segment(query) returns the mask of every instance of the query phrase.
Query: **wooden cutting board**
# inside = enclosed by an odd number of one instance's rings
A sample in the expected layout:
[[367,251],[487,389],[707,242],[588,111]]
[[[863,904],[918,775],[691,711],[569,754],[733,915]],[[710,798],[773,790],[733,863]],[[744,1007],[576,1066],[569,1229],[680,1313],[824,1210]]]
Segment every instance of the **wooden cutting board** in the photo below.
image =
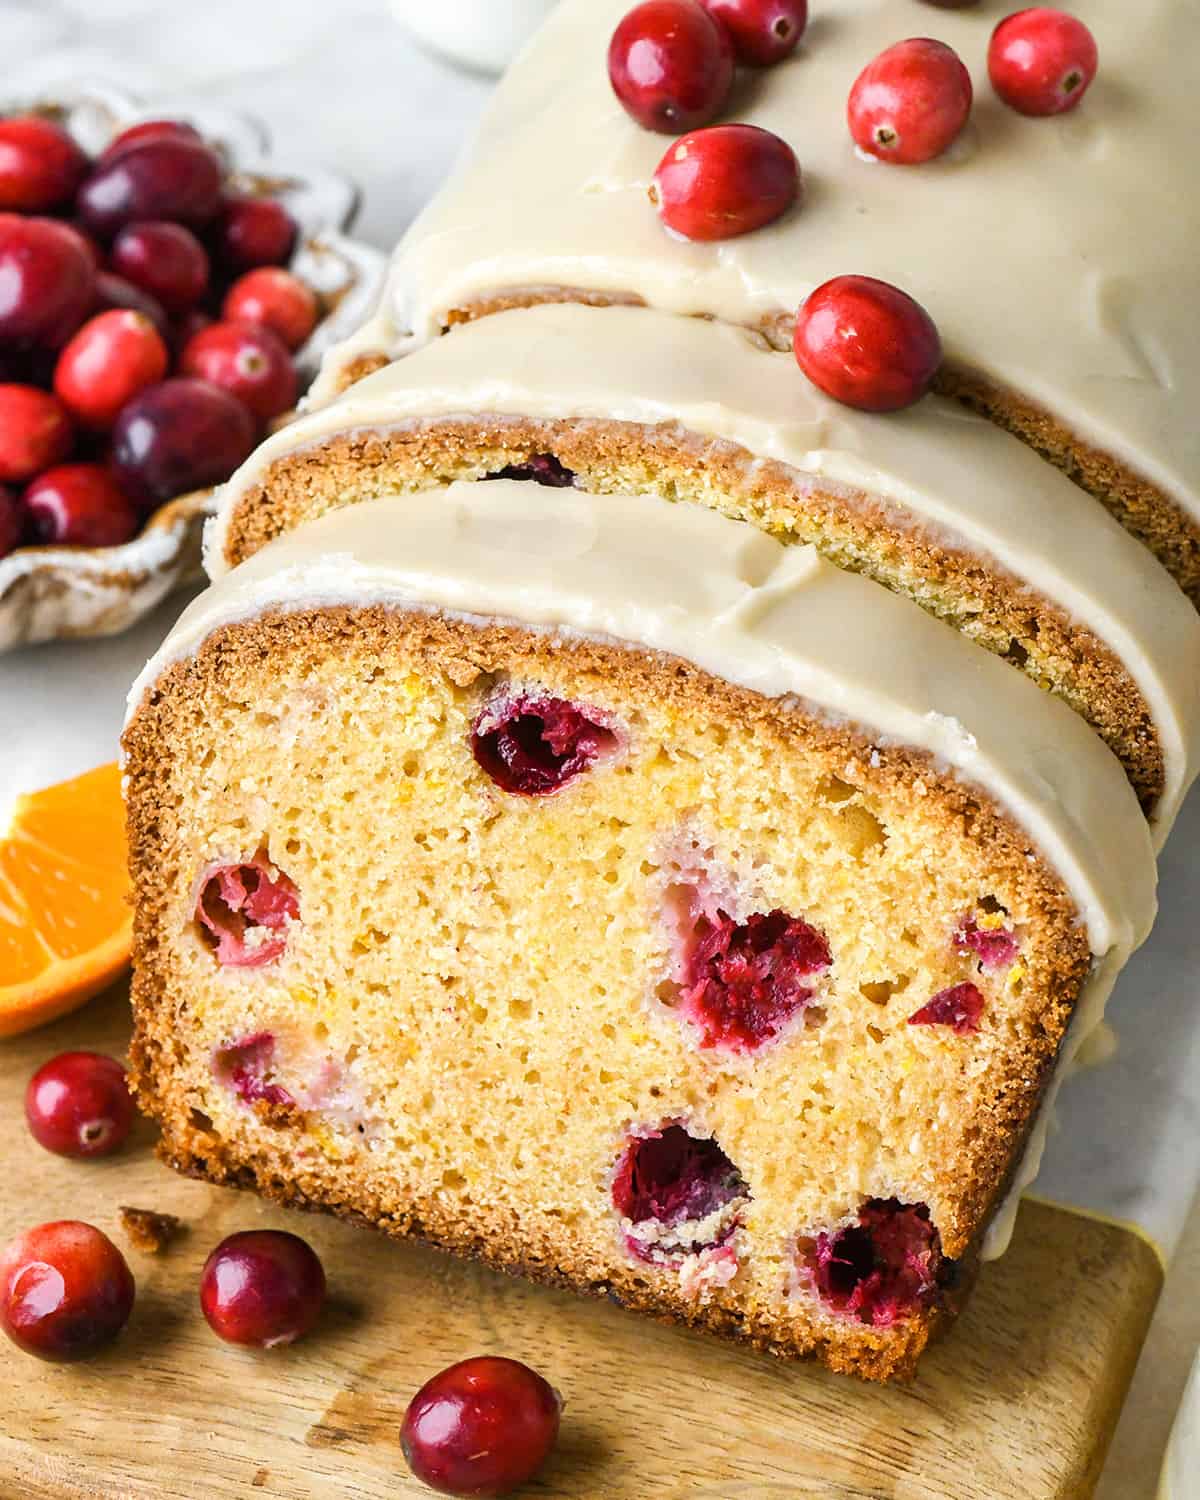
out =
[[[146,1125],[120,1158],[89,1164],[65,1162],[38,1149],[24,1129],[21,1093],[37,1064],[68,1046],[122,1053],[129,1033],[125,998],[116,992],[54,1026],[2,1045],[0,1238],[49,1218],[79,1217],[97,1224],[125,1248],[139,1286],[133,1317],[118,1345],[89,1363],[69,1368],[41,1364],[1,1340],[0,1498],[27,1500],[226,1500],[272,1495],[292,1500],[380,1500],[431,1494],[407,1475],[397,1435],[408,1398],[431,1372],[469,1354],[495,1352],[527,1360],[564,1392],[567,1402],[560,1450],[527,1495],[568,1500],[1080,1500],[1090,1495],[1160,1287],[1160,1267],[1151,1249],[1129,1230],[1027,1202],[1009,1255],[985,1271],[969,1311],[910,1388],[873,1388],[805,1366],[787,1365],[637,1318],[612,1306],[548,1292],[324,1218],[286,1214],[244,1194],[182,1180],[157,1163]],[[218,1239],[240,1228],[285,1225],[308,1237],[324,1261],[332,1294],[323,1325],[303,1344],[261,1355],[223,1345],[207,1329],[197,1309],[197,1274]],[[119,1227],[120,1204],[171,1212],[187,1221],[187,1235],[157,1258],[128,1248]]]

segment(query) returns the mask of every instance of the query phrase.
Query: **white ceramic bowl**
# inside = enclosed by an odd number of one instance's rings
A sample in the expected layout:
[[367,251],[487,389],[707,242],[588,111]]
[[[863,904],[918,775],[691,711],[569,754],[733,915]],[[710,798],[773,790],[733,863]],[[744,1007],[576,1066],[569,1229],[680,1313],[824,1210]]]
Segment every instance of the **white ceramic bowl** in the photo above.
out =
[[[123,129],[143,118],[188,119],[223,155],[233,184],[241,191],[277,198],[286,204],[301,229],[289,268],[319,295],[326,315],[296,357],[303,384],[310,382],[326,349],[356,328],[379,296],[386,260],[382,253],[346,236],[358,208],[358,191],[345,179],[318,167],[280,163],[269,155],[267,133],[259,123],[241,116],[158,99],[151,110],[113,86],[89,83],[57,91],[53,98],[7,97],[0,101],[0,115],[32,111],[53,116],[93,155]],[[171,589],[198,573],[202,524],[213,505],[212,489],[175,498],[151,515],[138,537],[120,547],[21,547],[0,560],[0,651],[48,639],[112,635],[128,628],[155,607]]]
[[403,25],[434,51],[469,68],[489,73],[500,73],[553,7],[557,0],[438,0],[435,5],[426,0],[392,0],[393,12]]

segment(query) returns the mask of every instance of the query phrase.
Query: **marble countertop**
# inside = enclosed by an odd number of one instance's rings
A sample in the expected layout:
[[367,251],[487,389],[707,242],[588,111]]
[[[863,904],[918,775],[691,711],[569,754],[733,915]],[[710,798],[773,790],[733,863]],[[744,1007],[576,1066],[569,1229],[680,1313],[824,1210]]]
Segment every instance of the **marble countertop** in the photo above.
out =
[[[356,179],[365,196],[357,233],[388,247],[439,183],[488,95],[491,80],[457,71],[417,49],[391,16],[386,0],[342,0],[336,5],[308,0],[207,0],[200,6],[173,0],[0,0],[0,56],[5,57],[5,88],[33,93],[83,77],[105,79],[177,106],[189,97],[260,116],[288,157],[324,162]],[[1191,1290],[1200,1274],[1200,1218],[1186,1227],[1200,1175],[1200,951],[1193,912],[1200,901],[1200,874],[1191,851],[1200,843],[1200,796],[1194,796],[1166,850],[1162,866],[1163,911],[1154,936],[1123,976],[1110,1014],[1121,1040],[1117,1056],[1105,1067],[1073,1081],[1063,1092],[1060,1123],[1036,1191],[1143,1225],[1169,1254],[1183,1245],[1099,1494],[1102,1500],[1141,1500],[1153,1496],[1158,1462],[1200,1327]],[[42,647],[0,659],[0,821],[10,796],[113,756],[126,687],[183,602],[176,598],[129,635],[107,642]]]

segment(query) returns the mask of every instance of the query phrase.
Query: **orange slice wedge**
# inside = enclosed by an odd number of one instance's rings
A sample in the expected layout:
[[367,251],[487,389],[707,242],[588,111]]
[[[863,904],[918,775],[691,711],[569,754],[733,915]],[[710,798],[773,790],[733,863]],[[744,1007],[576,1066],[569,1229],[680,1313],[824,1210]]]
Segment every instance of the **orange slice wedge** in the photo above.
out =
[[131,932],[124,812],[118,767],[111,763],[71,780],[19,797],[7,832],[0,833],[0,1036],[14,1035],[49,1021],[77,1007],[114,981],[129,963]]

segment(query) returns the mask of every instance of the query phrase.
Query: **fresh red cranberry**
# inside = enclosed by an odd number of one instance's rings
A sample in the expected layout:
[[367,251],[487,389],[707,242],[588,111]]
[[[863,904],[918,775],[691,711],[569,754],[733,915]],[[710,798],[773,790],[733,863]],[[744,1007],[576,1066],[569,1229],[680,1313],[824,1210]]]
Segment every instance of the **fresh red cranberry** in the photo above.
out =
[[281,338],[288,349],[295,350],[307,340],[315,328],[319,314],[317,299],[309,287],[289,272],[274,267],[263,267],[246,273],[232,285],[223,303],[221,316],[227,321],[252,323],[267,327]]
[[126,1142],[134,1120],[134,1105],[127,1086],[124,1068],[117,1060],[96,1052],[63,1052],[46,1063],[31,1077],[25,1093],[25,1115],[30,1131],[39,1144],[51,1152],[65,1157],[88,1158],[110,1155]]
[[95,270],[81,236],[70,227],[53,220],[0,213],[0,344],[15,348],[37,345],[54,348],[64,344],[85,316],[94,296]]
[[942,154],[959,135],[970,113],[973,91],[969,73],[955,52],[940,42],[922,37],[899,42],[878,55],[859,75],[850,92],[846,113],[851,134],[859,149],[880,160],[902,164],[924,163]]
[[751,1196],[742,1175],[713,1138],[696,1138],[679,1124],[670,1124],[647,1135],[634,1138],[619,1159],[610,1191],[616,1213],[631,1227],[625,1234],[626,1247],[638,1258],[654,1264],[678,1267],[685,1257],[719,1247],[731,1238],[741,1221],[740,1212]]
[[797,315],[794,340],[795,358],[808,378],[824,392],[845,405],[872,412],[890,412],[914,404],[928,391],[941,360],[941,345],[937,329],[922,306],[898,288],[874,278],[848,274],[823,283],[809,296]]
[[104,241],[111,239],[122,227],[135,221],[168,220],[196,229],[211,221],[220,207],[222,168],[216,153],[203,143],[180,138],[162,138],[138,142],[100,161],[84,182],[76,198],[77,211],[88,230]]
[[181,225],[158,221],[129,224],[117,234],[111,249],[110,262],[115,272],[152,295],[170,313],[182,312],[199,301],[208,286],[209,263],[207,254],[195,235]]
[[1019,953],[1020,946],[1016,933],[1005,926],[980,928],[973,913],[963,919],[954,933],[954,946],[963,954],[974,954],[984,972],[993,972],[1008,968],[1014,963]]
[[608,51],[609,78],[617,98],[632,118],[647,129],[674,135],[709,123],[724,107],[732,84],[734,69],[733,46],[728,32],[695,0],[645,0],[626,15],[615,30]]
[[135,1282],[121,1253],[101,1231],[81,1221],[65,1220],[41,1224],[17,1236],[0,1253],[0,1326],[21,1349],[47,1361],[65,1363],[85,1359],[113,1341],[128,1320],[135,1296]]
[[259,852],[248,863],[218,867],[207,876],[200,891],[195,917],[211,936],[218,964],[240,967],[258,967],[277,959],[286,947],[288,923],[299,920],[300,910],[297,888],[287,875],[271,864],[265,853]]
[[39,474],[25,490],[22,501],[33,538],[42,545],[75,545],[93,547],[119,546],[132,539],[139,529],[138,512],[104,464],[76,463],[56,467]]
[[524,1364],[507,1358],[485,1356],[465,1360],[440,1372],[422,1386],[407,1408],[401,1431],[401,1448],[416,1479],[442,1494],[473,1497],[503,1497],[529,1481],[542,1468],[558,1437],[562,1398],[541,1376]]
[[282,1085],[274,1081],[275,1071],[276,1037],[271,1032],[260,1032],[218,1048],[213,1055],[213,1074],[222,1085],[232,1090],[242,1103],[252,1107],[260,1102],[280,1107],[295,1107],[296,1102],[292,1094]]
[[170,324],[165,310],[157,300],[146,291],[123,278],[102,270],[96,275],[94,300],[90,313],[91,317],[110,310],[126,310],[140,313],[151,321],[164,340],[168,339]]
[[939,1235],[925,1204],[907,1205],[895,1199],[871,1199],[859,1209],[858,1223],[832,1234],[820,1233],[803,1266],[823,1303],[834,1311],[874,1327],[889,1327],[936,1299],[939,1290],[953,1276],[953,1263],[943,1259]]
[[140,312],[113,309],[88,320],[60,353],[54,374],[54,391],[72,416],[84,426],[100,430],[109,429],[124,406],[141,391],[161,380],[167,372],[169,356],[166,344],[152,322]]
[[508,465],[498,471],[484,476],[485,480],[508,479],[522,481],[530,481],[545,487],[562,488],[575,486],[576,473],[564,465],[554,454],[531,454],[526,462],[514,465]]
[[651,195],[667,228],[695,242],[723,240],[754,231],[780,217],[795,202],[800,191],[800,171],[792,150],[779,136],[754,126],[735,124],[704,128],[684,135],[665,152],[655,173]]
[[122,486],[139,505],[151,506],[196,489],[224,482],[249,454],[255,442],[255,426],[248,410],[230,394],[197,379],[173,378],[145,389],[122,409],[113,430],[112,463]]
[[528,693],[514,696],[501,695],[484,706],[472,727],[471,746],[477,763],[500,789],[519,796],[552,795],[617,747],[617,736],[592,715],[594,711],[549,695]]
[[74,139],[62,128],[39,116],[0,119],[0,209],[30,214],[42,213],[68,202],[76,191],[88,168],[88,159]]
[[807,0],[703,0],[705,7],[727,30],[733,43],[738,60],[750,66],[770,66],[783,60],[793,52],[805,30],[808,17]]
[[62,461],[70,451],[73,439],[70,419],[61,402],[52,395],[33,386],[20,384],[0,384],[0,482],[23,483],[41,471]]
[[961,1037],[978,1032],[985,1003],[984,996],[973,983],[964,982],[935,994],[929,1002],[907,1019],[909,1025],[944,1025]]
[[24,519],[23,512],[17,497],[7,486],[0,485],[0,559],[2,559],[17,547],[21,541],[24,529]]
[[994,90],[1006,104],[1024,115],[1042,117],[1067,112],[1079,104],[1096,74],[1099,55],[1094,37],[1086,25],[1076,17],[1052,8],[1037,7],[1019,11],[999,23],[991,38],[988,53],[988,71]]
[[198,333],[184,348],[178,366],[182,374],[195,376],[227,391],[245,404],[257,419],[264,423],[295,406],[298,390],[297,372],[290,352],[277,335],[265,326],[246,323],[218,322]]
[[681,1014],[699,1029],[701,1048],[749,1052],[769,1042],[810,1003],[815,992],[812,980],[830,966],[832,959],[826,937],[806,922],[777,909],[767,913],[755,913],[738,923],[721,911],[699,916],[684,946],[678,1006]]
[[224,1239],[207,1258],[201,1275],[200,1306],[213,1332],[226,1342],[259,1348],[271,1348],[292,1343],[312,1330],[319,1318],[325,1300],[326,1280],[321,1262],[309,1245],[295,1234],[270,1230],[237,1233]]
[[235,197],[226,202],[217,229],[217,242],[222,262],[240,271],[265,266],[284,266],[290,258],[297,236],[297,223],[282,203],[275,199],[257,197]]
[[100,161],[110,161],[134,146],[165,140],[174,141],[182,140],[192,144],[203,144],[203,138],[195,128],[186,122],[171,120],[147,120],[129,127],[114,138],[101,154]]

